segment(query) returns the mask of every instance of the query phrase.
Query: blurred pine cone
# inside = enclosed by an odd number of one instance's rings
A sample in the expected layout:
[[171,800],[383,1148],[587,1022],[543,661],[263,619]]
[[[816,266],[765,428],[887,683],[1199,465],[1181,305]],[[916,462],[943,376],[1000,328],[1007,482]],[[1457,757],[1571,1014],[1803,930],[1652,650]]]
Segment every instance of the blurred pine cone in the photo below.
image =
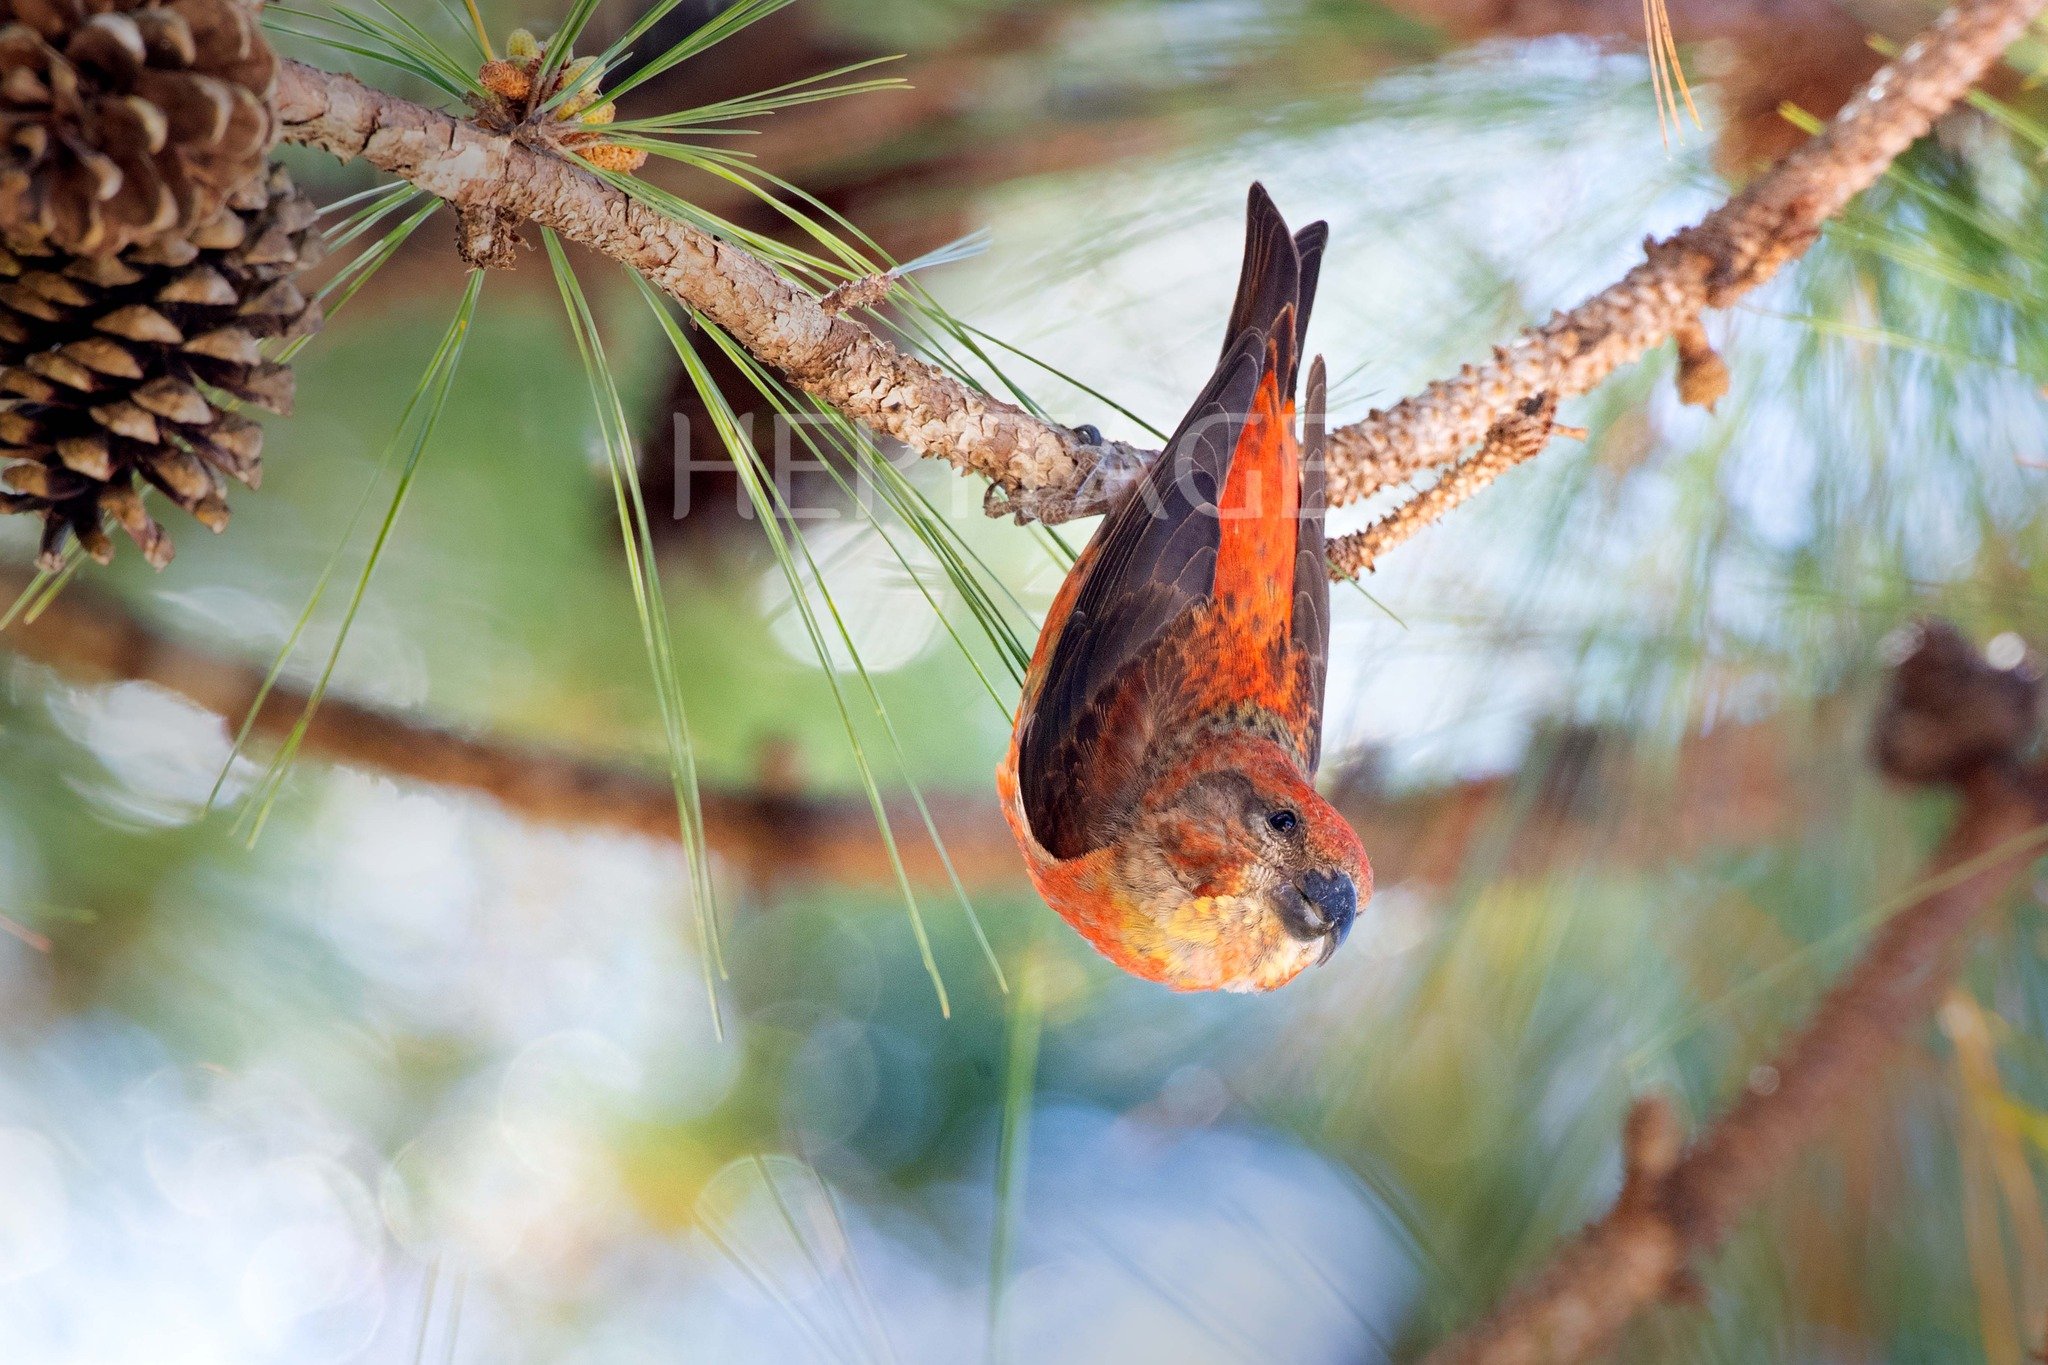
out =
[[137,474],[216,532],[227,524],[222,473],[253,487],[259,482],[262,428],[225,408],[225,394],[282,416],[291,409],[291,369],[259,354],[263,338],[296,338],[318,330],[322,312],[295,285],[293,275],[319,257],[316,209],[279,166],[267,175],[239,191],[202,227],[110,256],[82,257],[15,243],[0,251],[0,458],[16,461],[0,473],[0,510],[39,513],[46,519],[39,563],[53,568],[71,534],[95,560],[111,559],[110,517],[159,569],[172,557],[170,540],[142,506]]
[[234,190],[260,175],[274,135],[270,101],[278,62],[258,26],[258,9],[244,0],[0,0],[0,223],[12,237],[33,239],[77,255],[112,254],[170,231],[192,231],[213,219]]

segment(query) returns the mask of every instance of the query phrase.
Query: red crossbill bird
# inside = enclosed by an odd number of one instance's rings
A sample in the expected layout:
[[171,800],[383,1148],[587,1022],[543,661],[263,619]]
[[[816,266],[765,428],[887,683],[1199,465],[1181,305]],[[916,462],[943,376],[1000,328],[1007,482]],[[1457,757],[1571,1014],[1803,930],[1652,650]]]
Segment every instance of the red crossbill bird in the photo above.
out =
[[1293,235],[1262,187],[1253,185],[1243,268],[1220,362],[1158,461],[1098,529],[1056,596],[1035,649],[1008,755],[998,774],[999,794],[1035,885],[1052,908],[1121,968],[1179,990],[1270,991],[1333,953],[1372,889],[1369,862],[1355,831],[1315,790],[1330,623],[1324,528],[1324,367],[1319,357],[1309,370],[1303,438],[1295,438],[1297,366],[1328,227],[1319,222]]

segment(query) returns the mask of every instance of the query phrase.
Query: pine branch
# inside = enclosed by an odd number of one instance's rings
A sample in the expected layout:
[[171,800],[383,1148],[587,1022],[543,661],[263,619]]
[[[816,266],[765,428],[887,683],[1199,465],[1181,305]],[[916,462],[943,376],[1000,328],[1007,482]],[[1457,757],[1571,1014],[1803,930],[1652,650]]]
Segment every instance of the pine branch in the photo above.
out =
[[1922,881],[1927,892],[1890,918],[1805,1026],[1712,1127],[1684,1151],[1675,1115],[1662,1099],[1639,1101],[1624,1132],[1624,1186],[1614,1208],[1557,1250],[1550,1262],[1483,1321],[1428,1355],[1426,1365],[1533,1365],[1584,1360],[1605,1348],[1635,1315],[1659,1300],[1694,1296],[1691,1263],[1717,1247],[1738,1219],[1762,1200],[1799,1152],[1822,1134],[1848,1102],[1880,1085],[1902,1046],[1948,990],[1966,937],[2048,846],[2048,776],[2020,765],[2019,756],[2031,740],[2039,705],[2039,675],[2024,661],[2003,669],[1986,662],[1950,627],[1937,623],[1917,629],[1876,726],[1876,760],[1894,779],[1953,787],[1960,795],[1960,813]]
[[[702,313],[808,394],[915,450],[991,480],[990,513],[1054,523],[1103,511],[1156,454],[1116,442],[1098,445],[979,391],[900,350],[733,244],[656,213],[569,159],[367,87],[352,78],[293,62],[281,70],[276,101],[284,137],[402,176],[465,210],[504,212],[534,222],[631,266],[671,296]],[[1822,227],[1965,93],[2041,9],[2045,0],[1960,0],[1841,110],[1826,129],[1697,225],[1646,247],[1646,259],[1615,284],[1495,350],[1491,359],[1330,435],[1331,505],[1355,502],[1437,465],[1455,464],[1496,425],[1541,393],[1559,399],[1580,395],[1675,334],[1692,332],[1703,309],[1726,307],[1807,249]],[[1441,500],[1438,512],[1410,516],[1411,532],[1457,502]]]
[[1068,483],[1094,456],[1078,436],[985,394],[899,350],[854,319],[828,313],[817,298],[748,252],[636,201],[574,160],[302,63],[287,62],[281,67],[275,100],[283,138],[350,160],[359,159],[416,184],[462,210],[506,214],[538,224],[632,267],[659,289],[706,317],[812,397],[927,456],[943,458],[1008,490]]
[[1645,260],[1618,282],[1495,350],[1491,358],[1330,436],[1330,499],[1335,506],[1370,496],[1431,466],[1451,462],[1518,405],[1546,392],[1559,400],[1589,392],[1613,372],[1692,325],[1706,308],[1724,308],[1767,280],[1816,241],[1822,226],[1881,174],[1979,79],[2042,8],[2041,0],[1960,0],[1861,89],[1822,131],[1693,227],[1645,246]]

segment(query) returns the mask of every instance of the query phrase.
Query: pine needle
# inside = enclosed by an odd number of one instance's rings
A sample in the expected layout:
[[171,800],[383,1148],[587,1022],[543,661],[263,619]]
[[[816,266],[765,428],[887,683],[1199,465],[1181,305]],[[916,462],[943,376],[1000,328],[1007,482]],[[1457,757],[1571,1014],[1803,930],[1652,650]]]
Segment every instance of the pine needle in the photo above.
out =
[[265,774],[237,826],[246,828],[250,845],[258,840],[319,706],[329,688],[349,632],[365,598],[370,583],[407,500],[423,454],[443,412],[475,314],[485,272],[480,269],[470,271],[468,284],[448,329],[402,414],[392,450],[405,449],[397,486],[342,617],[337,635],[318,679],[300,715]]
[[784,109],[862,94],[911,89],[908,83],[899,77],[885,77],[837,85],[822,84],[897,59],[893,57],[878,57],[853,63],[758,92],[666,114],[611,124],[613,130],[644,132],[699,132],[706,126],[759,118]]
[[475,0],[462,0],[472,25],[474,38],[482,54],[487,61],[496,60],[495,52],[488,29],[482,17]]
[[[368,508],[376,488],[390,468],[398,447],[394,441],[360,498],[284,642],[276,654],[245,713],[203,807],[210,812],[216,806],[239,757],[245,751],[256,722],[315,615]],[[372,275],[399,250],[405,240],[438,210],[440,201],[434,199],[367,251],[359,254],[320,292],[321,299],[338,290],[338,297],[325,308],[330,319],[336,315]],[[285,353],[289,355],[311,338],[303,338]]]
[[[577,41],[601,4],[601,0],[576,0],[569,13],[553,36],[546,40],[542,62],[535,76],[534,89],[544,91],[551,87],[555,78],[571,58]],[[567,91],[556,93],[566,98]],[[542,108],[553,107],[551,102]]]
[[[909,763],[896,728],[834,607],[833,616],[840,626],[841,641],[851,657],[890,744],[896,762],[925,830],[947,873],[955,895],[1001,992],[1008,993],[1007,977],[947,848],[936,820],[918,784],[909,775]],[[792,395],[766,369],[722,330],[699,321],[705,331],[737,367],[784,412],[803,410]],[[862,463],[871,471],[880,468],[898,474],[865,433],[849,420],[833,412],[828,418],[853,449],[869,457]],[[870,514],[870,524],[902,564],[939,620],[966,655],[966,645],[952,629],[938,603],[932,598],[879,522]],[[929,522],[919,519],[909,523],[926,545],[941,555],[947,547],[946,536],[935,528],[943,524],[934,511]],[[865,503],[833,467],[824,450],[804,432],[803,439],[818,459],[853,497],[856,505],[865,508]],[[832,603],[823,576],[800,535],[796,539],[829,607]],[[1007,706],[991,686],[989,690],[1007,724],[1011,717]],[[1028,655],[1012,634],[1010,641],[1018,659],[1028,662]],[[785,517],[790,509],[777,491],[777,510]],[[968,662],[987,687],[989,683],[969,653]],[[998,619],[993,625],[983,616],[985,628],[1008,630]],[[970,601],[976,587],[970,574],[965,575]],[[1021,685],[1021,671],[1015,672],[1014,682]]]
[[[813,1294],[789,1294],[768,1267],[781,1261],[782,1257],[760,1258],[750,1254],[719,1210],[711,1206],[709,1187],[696,1206],[697,1225],[713,1246],[805,1335],[818,1358],[837,1361],[849,1358],[807,1307]],[[743,1164],[751,1167],[765,1186],[769,1181],[768,1164],[756,1154],[735,1163],[728,1172]],[[792,1236],[801,1244],[804,1236],[792,1228]]]
[[853,1269],[855,1259],[843,1219],[825,1183],[808,1161],[796,1162],[810,1178],[819,1195],[818,1205],[830,1221],[832,1245],[822,1254],[818,1246],[819,1238],[805,1229],[812,1219],[801,1220],[769,1166],[756,1157],[755,1162],[764,1186],[786,1232],[800,1252],[814,1284],[829,1289],[838,1297],[839,1277],[833,1270],[842,1261],[849,1267],[848,1279],[856,1290],[855,1303],[865,1309],[864,1322],[855,1321],[855,1312],[844,1312],[851,1330],[858,1334],[864,1325],[881,1348],[869,1358],[892,1365],[896,1356],[871,1299],[865,1293],[865,1284]]
[[78,548],[75,542],[66,546],[64,567],[55,571],[39,568],[0,620],[0,632],[4,632],[20,618],[31,625],[76,569]]
[[737,0],[683,39],[639,68],[635,73],[606,93],[615,100],[681,63],[707,50],[756,22],[787,6],[793,0]]
[[34,590],[22,619],[24,624],[33,625],[57,598],[64,588],[70,584],[87,561],[80,546],[75,541],[65,549],[63,566],[53,573],[43,574],[39,571],[40,587]]
[[420,1307],[413,1352],[413,1365],[426,1365],[426,1348],[438,1286],[442,1257],[437,1254],[427,1265],[423,1279],[420,1300]]
[[1695,127],[1703,127],[1683,71],[1665,0],[1643,0],[1643,13],[1654,97],[1657,105],[1660,134],[1668,152],[1675,134],[1682,135],[1681,99],[1684,113],[1690,116]]
[[[465,61],[382,0],[370,0],[396,21],[389,24],[349,8],[320,13],[272,3],[265,10],[264,23],[273,30],[403,71],[419,78],[457,99],[483,92],[476,74]],[[307,25],[324,25],[338,33],[280,22],[280,16]]]
[[[827,584],[799,533],[792,535],[783,522],[787,509],[742,424],[662,297],[635,274],[635,281],[663,329],[718,431],[743,489],[747,493],[789,589],[791,601],[818,660],[822,676],[832,694],[859,775],[909,918],[921,960],[934,988],[942,1016],[950,1018],[950,999],[875,774],[837,671],[827,633],[813,605],[813,594],[823,603],[835,630],[893,743],[896,736]],[[727,342],[722,333],[698,319],[708,334]],[[919,809],[929,822],[929,814],[918,796]],[[727,354],[744,355],[735,345]]]
[[1010,1002],[1003,1097],[996,1167],[996,1209],[991,1236],[985,1356],[988,1365],[1000,1365],[1005,1357],[1003,1319],[1018,1227],[1022,1214],[1028,1159],[1030,1114],[1037,1085],[1038,1055],[1044,1027],[1041,948],[1034,946],[1027,954],[1018,990]]
[[710,854],[706,836],[695,747],[686,714],[656,559],[652,528],[641,494],[630,428],[588,301],[557,235],[550,229],[542,235],[585,370],[611,477],[632,590],[662,719],[686,862],[691,872],[701,963],[715,1031],[724,1036],[715,980],[725,972]]

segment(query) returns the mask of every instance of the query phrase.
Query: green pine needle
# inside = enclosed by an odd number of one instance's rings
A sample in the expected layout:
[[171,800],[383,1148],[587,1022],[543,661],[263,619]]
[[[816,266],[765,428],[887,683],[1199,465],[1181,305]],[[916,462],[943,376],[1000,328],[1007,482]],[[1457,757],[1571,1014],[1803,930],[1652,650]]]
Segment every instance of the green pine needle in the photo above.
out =
[[[313,589],[253,697],[205,802],[205,810],[214,809],[237,761],[246,748],[256,722],[313,619],[367,510],[376,488],[390,468],[398,447],[394,441],[364,492],[322,570]],[[364,284],[441,205],[434,199],[353,260],[320,292],[323,300],[333,291],[340,291],[327,309],[328,317],[335,316]],[[285,351],[286,359],[311,338],[302,338]],[[337,229],[343,237],[353,236],[346,221]],[[357,216],[381,212],[380,206],[372,205]]]
[[[812,558],[802,536],[793,537],[840,630],[841,641],[852,660],[892,748],[897,766],[905,772],[906,786],[927,833],[945,869],[957,899],[1000,990],[1007,993],[1009,982],[954,864],[933,815],[918,784],[908,778],[908,762],[899,735],[831,599],[823,572]],[[772,403],[785,404],[794,397],[724,331],[699,320],[704,331]],[[1011,718],[1006,704],[986,678],[941,609],[877,519],[870,514],[870,523],[911,577],[949,635],[955,641],[989,691],[1006,722]],[[835,470],[825,451],[805,430],[802,440],[859,506],[865,506],[852,485]],[[869,468],[888,465],[884,456],[860,435],[854,425],[840,418],[841,435],[865,444],[872,458],[866,463]],[[912,527],[935,551],[946,542],[932,527],[912,523]],[[789,509],[777,489],[775,497],[777,514],[785,517]],[[821,663],[830,673],[829,657],[821,655]],[[780,411],[793,411],[791,406],[779,406]]]
[[[485,94],[474,70],[464,59],[383,0],[369,0],[395,20],[387,23],[352,9],[335,8],[332,12],[321,13],[273,3],[265,10],[264,23],[275,31],[367,59],[414,75],[459,100],[470,94]],[[298,21],[296,25],[282,22],[280,18]],[[317,24],[339,32],[324,32]]]
[[[700,54],[758,21],[787,6],[793,0],[738,0],[689,35],[646,63],[631,75],[607,92],[607,98],[616,99],[669,71],[682,62]],[[614,45],[613,55],[622,54],[625,46],[621,43]]]
[[335,640],[305,707],[267,770],[238,824],[252,845],[259,838],[312,721],[330,685],[349,632],[365,598],[370,583],[410,493],[423,454],[442,415],[475,314],[485,271],[471,270],[468,284],[448,329],[401,416],[393,449],[403,448],[404,454],[396,488],[345,610]]
[[[782,520],[786,510],[743,426],[664,300],[637,273],[634,277],[713,420],[789,587],[791,598],[833,696],[850,749],[908,914],[923,965],[934,987],[942,1016],[951,1017],[950,999],[873,768],[834,664],[828,635],[813,605],[813,585],[876,710],[887,724],[886,714],[837,606],[800,533],[792,535]],[[921,814],[930,819],[920,795],[918,803]]]
[[1019,988],[1010,1001],[1003,1096],[996,1167],[996,1211],[991,1235],[985,1357],[989,1365],[1000,1365],[1005,1358],[1003,1320],[1017,1232],[1022,1215],[1028,1159],[1030,1115],[1037,1086],[1038,1055],[1044,1026],[1041,950],[1034,946],[1026,957]]
[[715,1029],[723,1034],[714,974],[725,975],[710,854],[706,837],[696,756],[681,689],[680,676],[668,630],[668,613],[663,599],[650,520],[641,497],[629,425],[588,301],[557,235],[549,229],[542,235],[586,373],[611,474],[632,589],[662,717],[685,854],[692,876],[701,961]]

